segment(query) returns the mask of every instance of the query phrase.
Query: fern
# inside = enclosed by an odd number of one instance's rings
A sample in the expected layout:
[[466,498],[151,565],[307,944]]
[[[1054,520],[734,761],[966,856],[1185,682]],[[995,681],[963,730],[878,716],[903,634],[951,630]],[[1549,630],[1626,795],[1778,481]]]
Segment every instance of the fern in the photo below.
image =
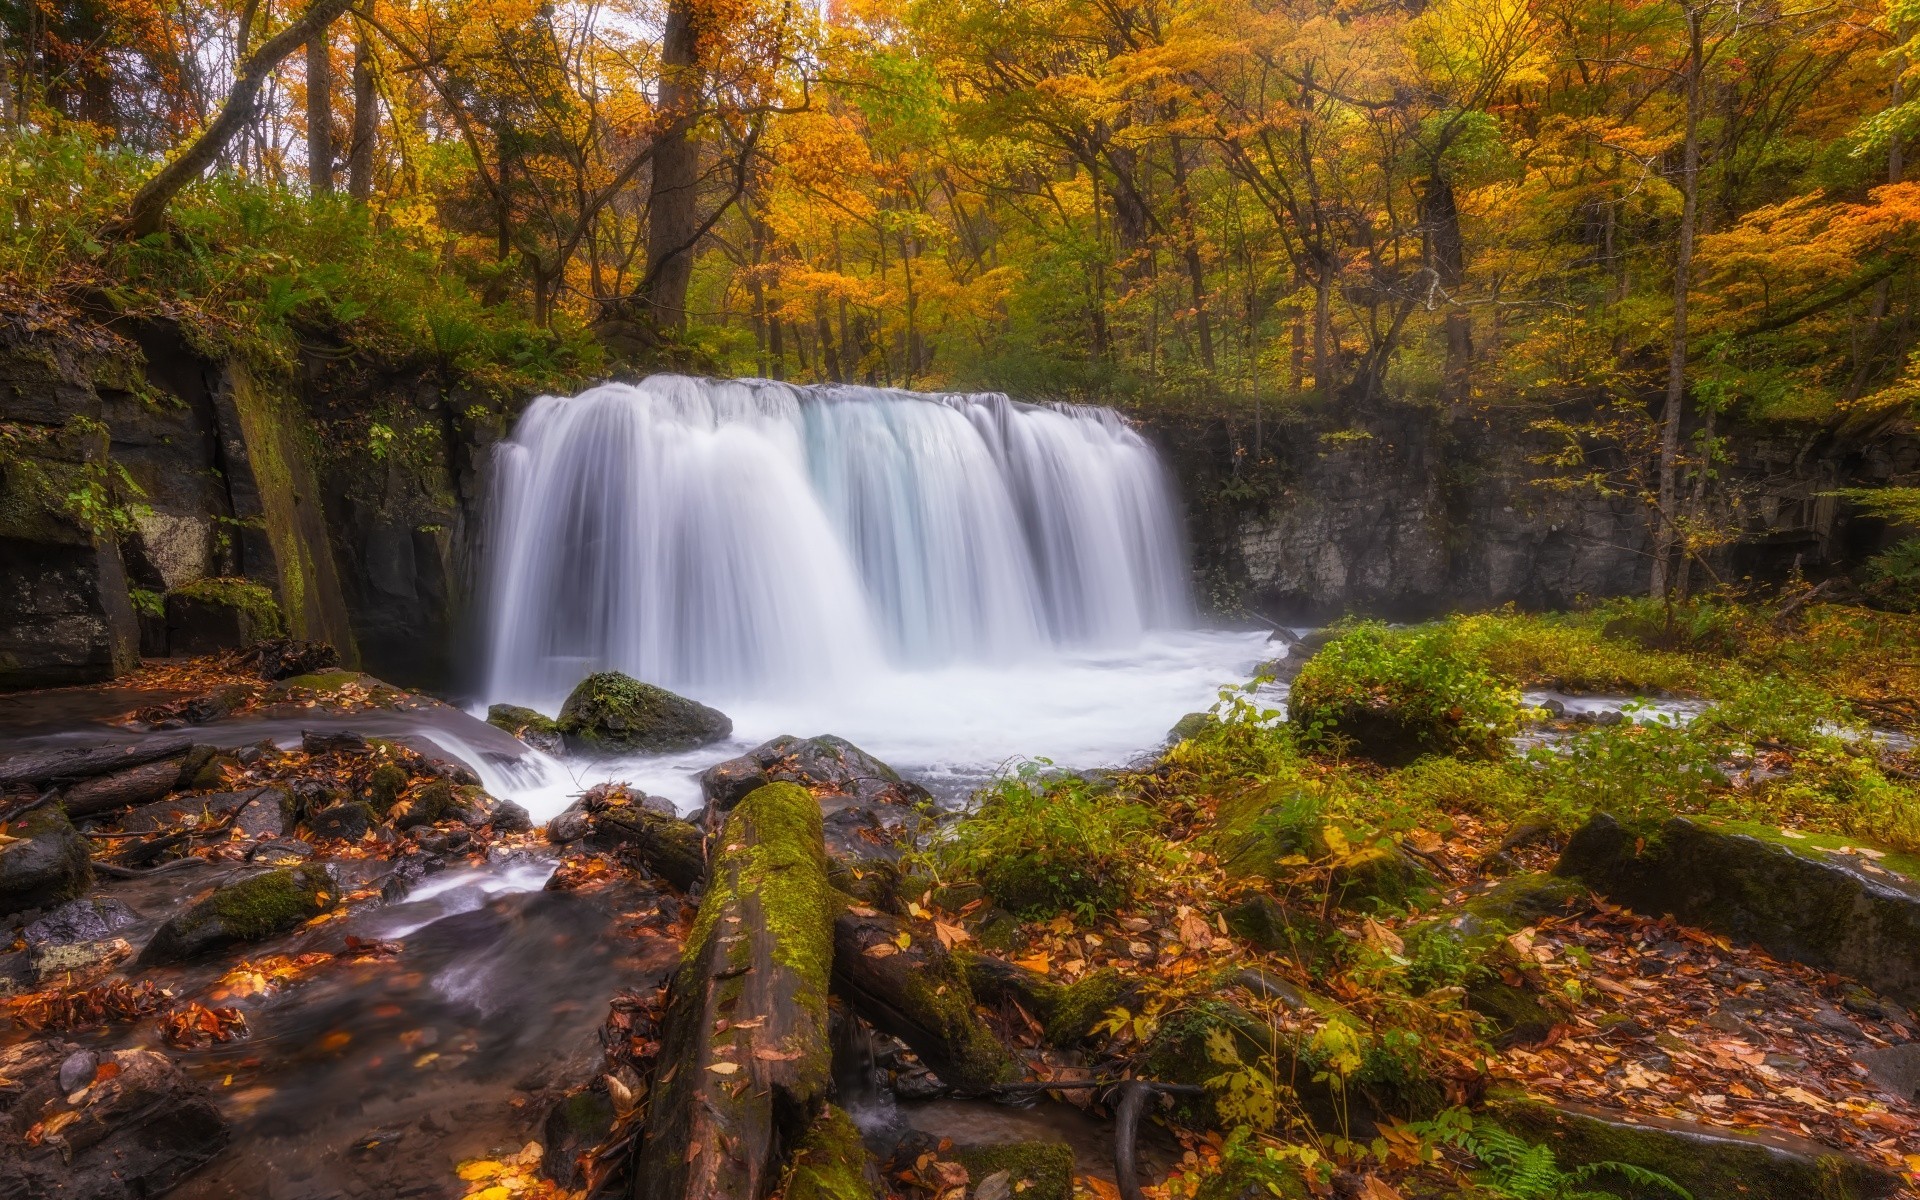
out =
[[1460,1110],[1449,1110],[1432,1121],[1413,1126],[1415,1133],[1472,1155],[1488,1172],[1487,1184],[1499,1195],[1513,1200],[1618,1200],[1612,1193],[1585,1187],[1602,1175],[1618,1176],[1637,1189],[1662,1191],[1680,1200],[1693,1200],[1689,1192],[1667,1176],[1629,1163],[1610,1161],[1591,1163],[1568,1170],[1561,1167],[1552,1148],[1529,1142],[1493,1124],[1476,1124],[1471,1116]]

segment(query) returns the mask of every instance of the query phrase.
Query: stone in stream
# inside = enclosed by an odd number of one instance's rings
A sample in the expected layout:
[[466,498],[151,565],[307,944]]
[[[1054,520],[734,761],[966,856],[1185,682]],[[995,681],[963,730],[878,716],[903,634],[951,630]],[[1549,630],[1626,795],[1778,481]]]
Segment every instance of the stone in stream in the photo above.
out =
[[700,779],[707,805],[707,822],[710,828],[744,795],[770,782],[791,782],[806,788],[821,806],[828,853],[834,864],[836,886],[883,906],[897,874],[893,867],[922,820],[921,809],[932,801],[925,788],[906,780],[886,764],[842,738],[829,735],[804,739],[784,734],[703,772]]
[[339,888],[324,865],[309,864],[295,868],[269,871],[216,889],[212,894],[166,922],[143,949],[139,961],[144,965],[162,965],[205,957],[235,945],[260,941],[288,931],[339,905]]
[[[888,1194],[878,1163],[863,1141],[861,1131],[850,1116],[838,1106],[825,1106],[795,1147],[791,1159],[792,1166],[784,1190],[785,1200],[883,1200]],[[976,1190],[974,1200],[982,1200],[982,1194]]]
[[140,920],[139,914],[120,900],[108,898],[72,900],[26,926],[21,934],[30,950],[103,939]]
[[1072,1200],[1075,1163],[1071,1147],[1061,1142],[1021,1142],[960,1147],[952,1151],[952,1158],[967,1169],[970,1180],[977,1182],[976,1197],[987,1182],[1004,1174],[1006,1178],[1007,1195],[1017,1195],[1022,1200]]
[[732,721],[720,711],[618,672],[601,672],[589,676],[573,689],[563,705],[557,724],[569,747],[600,753],[659,753],[697,748],[732,736]]
[[556,756],[565,750],[564,738],[557,722],[532,709],[508,704],[494,704],[488,709],[486,722],[512,735],[530,747]]
[[1795,839],[1761,826],[1711,826],[1685,818],[1630,828],[1606,814],[1596,814],[1573,835],[1555,871],[1576,878],[1614,901],[1651,916],[1670,915],[1683,922],[1758,944],[1776,957],[1839,972],[1905,1004],[1920,1004],[1920,883],[1865,854],[1839,852],[1840,839],[1809,836]]
[[[1599,1162],[1622,1162],[1667,1176],[1697,1200],[1876,1200],[1898,1194],[1901,1184],[1896,1175],[1829,1147],[1788,1135],[1739,1132],[1722,1127],[1636,1114],[1631,1122],[1621,1115],[1583,1105],[1553,1103],[1511,1092],[1491,1096],[1487,1111],[1504,1129],[1552,1149],[1563,1170]],[[1599,1182],[1614,1183],[1618,1176],[1603,1176]]]
[[311,836],[324,839],[356,841],[369,831],[377,820],[376,814],[365,804],[353,801],[344,801],[329,806],[309,815],[303,824]]
[[192,581],[167,593],[165,600],[168,654],[175,656],[198,655],[243,648],[260,639],[284,637],[285,629],[274,594],[261,583],[239,578],[210,578]]
[[633,1200],[764,1196],[777,1183],[784,1149],[798,1141],[826,1101],[830,1061],[827,1002],[836,900],[828,881],[818,805],[804,790],[788,783],[758,789],[733,809],[720,835],[706,893],[670,991],[647,1123],[633,1171]]
[[86,839],[74,829],[60,805],[49,803],[31,811],[0,828],[12,840],[0,847],[0,916],[53,906],[78,898],[93,884],[90,848]]
[[[58,1041],[26,1041],[0,1052],[0,1076],[12,1082],[0,1091],[0,1129],[11,1129],[13,1136],[0,1136],[0,1195],[36,1198],[69,1197],[78,1200],[144,1200],[164,1194],[220,1153],[228,1143],[229,1128],[203,1085],[186,1076],[167,1056],[150,1050],[124,1050],[95,1054]],[[23,1135],[30,1126],[56,1127],[57,1133],[30,1147]]]

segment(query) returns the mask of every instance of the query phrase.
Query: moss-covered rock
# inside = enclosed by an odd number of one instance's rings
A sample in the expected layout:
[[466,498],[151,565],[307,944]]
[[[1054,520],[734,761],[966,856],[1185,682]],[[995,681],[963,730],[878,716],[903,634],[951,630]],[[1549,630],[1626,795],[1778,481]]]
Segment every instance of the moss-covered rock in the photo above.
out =
[[383,817],[388,814],[409,782],[408,772],[396,763],[387,762],[376,767],[369,779],[366,791],[366,803],[378,816]]
[[1229,877],[1244,879],[1277,879],[1289,872],[1284,864],[1292,860],[1320,860],[1330,853],[1324,830],[1324,804],[1315,794],[1283,781],[1227,800],[1217,810],[1209,848]]
[[357,840],[370,830],[379,818],[368,805],[354,801],[344,801],[321,809],[309,815],[304,823],[312,836],[325,839]]
[[442,821],[463,819],[466,813],[455,794],[455,785],[448,779],[434,779],[391,810],[390,817],[395,828],[405,830],[438,823]]
[[659,753],[696,748],[731,737],[732,721],[718,711],[654,685],[644,683],[618,672],[599,672],[584,679],[565,700],[556,724],[569,745],[592,751]]
[[887,1193],[877,1161],[864,1144],[859,1130],[849,1115],[836,1106],[826,1106],[809,1127],[805,1135],[794,1148],[782,1193],[786,1200],[883,1200]]
[[965,1167],[973,1186],[1002,1171],[1007,1172],[1010,1193],[1022,1200],[1071,1200],[1073,1193],[1074,1156],[1070,1147],[1063,1143],[1047,1142],[1022,1142],[957,1148],[951,1154],[952,1159]]
[[1353,941],[1318,912],[1286,906],[1265,893],[1252,893],[1231,904],[1222,914],[1232,934],[1248,941],[1261,950],[1287,955],[1317,978],[1323,978],[1341,965]]
[[166,593],[165,603],[169,654],[205,654],[219,650],[241,648],[259,640],[282,637],[286,632],[278,604],[271,590],[262,584],[243,578],[212,578],[193,581]]
[[1166,740],[1172,745],[1201,736],[1218,723],[1218,718],[1212,712],[1193,712],[1183,715],[1168,732]]
[[495,704],[488,709],[486,720],[490,724],[511,734],[528,745],[549,753],[558,753],[564,749],[564,741],[559,725],[556,721],[533,709],[507,704]]
[[284,694],[298,690],[324,695],[337,692],[349,685],[363,683],[377,683],[373,678],[356,671],[344,669],[329,669],[292,676],[275,683],[273,690],[276,694]]
[[1537,995],[1525,989],[1490,979],[1476,983],[1467,990],[1466,1006],[1485,1021],[1490,1042],[1497,1049],[1539,1045],[1547,1039],[1559,1018]]
[[1504,752],[1503,738],[1515,729],[1521,706],[1518,690],[1496,677],[1471,655],[1457,651],[1444,628],[1418,631],[1391,630],[1377,623],[1366,623],[1344,631],[1310,659],[1295,678],[1288,696],[1289,721],[1308,745],[1341,742],[1384,765],[1401,766],[1429,753],[1494,759]]
[[1336,907],[1365,912],[1379,912],[1406,908],[1434,890],[1434,877],[1408,854],[1390,841],[1382,842],[1350,852],[1332,869],[1329,886]]
[[1512,933],[1550,917],[1569,917],[1590,906],[1589,889],[1581,881],[1542,872],[1512,876],[1462,903],[1460,908],[1488,928]]
[[[1599,1162],[1623,1162],[1662,1174],[1686,1189],[1695,1200],[1879,1200],[1899,1193],[1900,1181],[1890,1173],[1826,1147],[1797,1138],[1737,1132],[1726,1128],[1637,1115],[1631,1124],[1617,1114],[1575,1105],[1554,1105],[1510,1092],[1493,1097],[1487,1111],[1506,1129],[1552,1149],[1563,1168]],[[1596,1181],[1615,1188],[1624,1184],[1613,1176]],[[1629,1191],[1633,1200],[1642,1200],[1643,1192]],[[1644,1198],[1667,1194],[1648,1191]]]
[[74,830],[63,808],[56,804],[41,807],[4,826],[4,832],[14,840],[0,847],[0,916],[62,904],[82,896],[94,881],[89,847],[85,838]]
[[1016,1076],[1017,1070],[1012,1057],[975,1010],[975,998],[964,958],[946,951],[930,924],[901,921],[884,913],[842,912],[834,922],[833,972],[835,990],[878,1029],[905,1042],[940,1080],[957,1089],[977,1093]]
[[1607,814],[1597,814],[1572,836],[1555,872],[1581,881],[1616,902],[1649,915],[1665,915],[1733,937],[1758,943],[1774,956],[1845,974],[1908,1005],[1920,1003],[1920,883],[1861,855],[1840,853],[1811,839],[1794,840],[1761,826],[1713,826],[1677,816],[1661,825],[1626,826]]
[[1224,1158],[1217,1173],[1205,1179],[1195,1194],[1194,1200],[1307,1200],[1311,1194],[1295,1168],[1287,1163],[1272,1161],[1256,1154],[1240,1154]]
[[332,910],[339,904],[338,888],[322,864],[310,864],[296,868],[270,871],[225,886],[165,923],[147,944],[139,959],[144,965],[158,965],[196,959],[237,944],[255,942],[289,931],[311,918]]
[[1113,968],[1102,968],[1071,984],[1060,988],[1043,1018],[1047,1040],[1057,1046],[1069,1047],[1086,1040],[1114,1008],[1124,1006],[1138,994],[1138,985]]

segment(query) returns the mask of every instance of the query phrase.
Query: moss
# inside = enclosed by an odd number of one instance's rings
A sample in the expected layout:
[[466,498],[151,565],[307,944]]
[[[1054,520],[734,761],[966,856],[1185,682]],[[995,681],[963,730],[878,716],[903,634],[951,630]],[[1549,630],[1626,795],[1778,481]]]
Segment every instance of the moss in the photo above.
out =
[[[832,927],[842,902],[826,880],[823,825],[817,801],[803,788],[792,783],[773,783],[754,790],[730,813],[717,842],[721,849],[709,869],[710,886],[683,952],[683,963],[695,963],[700,959],[721,913],[748,899],[756,902],[765,923],[774,960],[793,973],[800,984],[795,999],[810,1010],[824,1030],[832,953]],[[734,943],[731,952],[741,966],[752,948],[750,938]]]
[[1588,887],[1578,881],[1541,872],[1514,876],[1462,904],[1461,908],[1488,927],[1514,933],[1549,916],[1567,916],[1587,906],[1589,899]]
[[[1805,1141],[1773,1139],[1723,1128],[1645,1118],[1631,1124],[1612,1114],[1574,1106],[1558,1107],[1508,1091],[1491,1098],[1490,1114],[1510,1131],[1551,1148],[1564,1169],[1600,1162],[1623,1162],[1665,1175],[1687,1190],[1695,1200],[1863,1200],[1895,1194],[1900,1184],[1891,1174]],[[1608,1175],[1598,1182],[1613,1183],[1618,1177]]]
[[409,776],[403,768],[393,763],[384,763],[373,771],[368,783],[367,802],[376,814],[383,817],[390,811],[409,782]]
[[245,614],[251,634],[256,639],[285,636],[286,631],[279,606],[270,590],[262,584],[244,578],[205,578],[184,584],[172,590],[171,594],[196,602],[234,609]]
[[1490,980],[1475,985],[1468,990],[1467,1007],[1486,1022],[1492,1045],[1498,1049],[1538,1044],[1548,1037],[1557,1019],[1536,995],[1521,988]]
[[238,759],[230,755],[216,754],[208,757],[188,780],[188,790],[218,790],[225,787],[227,772],[242,769]]
[[1343,908],[1371,912],[1405,909],[1433,890],[1434,878],[1395,845],[1383,843],[1357,851],[1341,862],[1332,872],[1330,885],[1336,904]]
[[972,928],[973,938],[985,949],[1003,952],[1009,952],[1024,949],[1028,941],[1024,927],[1017,917],[1004,909],[993,907],[986,910],[977,920]]
[[1311,1194],[1295,1169],[1283,1162],[1269,1160],[1258,1154],[1245,1151],[1222,1158],[1219,1172],[1206,1178],[1194,1195],[1194,1200],[1307,1200]]
[[588,748],[603,750],[638,750],[658,752],[696,748],[730,736],[732,722],[718,711],[671,692],[617,672],[601,672],[588,676],[567,696],[556,724],[564,736]]
[[436,779],[424,786],[403,804],[398,806],[393,817],[396,828],[405,829],[434,824],[444,820],[457,819],[465,812],[452,783],[445,779]]
[[555,720],[529,708],[505,704],[496,704],[488,708],[486,722],[518,737],[524,731],[548,734],[557,734],[561,732],[559,725]]
[[281,681],[275,685],[274,690],[282,693],[301,689],[323,694],[335,692],[364,678],[359,672],[345,669],[335,669],[294,676]]
[[1230,877],[1272,879],[1286,873],[1280,864],[1289,858],[1322,859],[1330,852],[1324,833],[1324,803],[1318,795],[1286,779],[1232,798],[1219,807],[1210,841],[1213,854]]
[[297,869],[272,871],[223,888],[203,902],[205,916],[219,919],[231,933],[245,940],[259,940],[295,926],[320,911],[330,910],[336,904],[335,888],[325,866],[310,863]]
[[1071,1200],[1075,1161],[1071,1148],[1064,1143],[1044,1142],[1022,1142],[998,1145],[960,1148],[952,1151],[952,1158],[966,1168],[973,1186],[1001,1171],[1008,1171],[1011,1193],[1023,1200]]
[[782,1193],[787,1200],[882,1200],[886,1193],[879,1176],[878,1166],[862,1141],[860,1131],[848,1114],[834,1106],[827,1106],[814,1120],[794,1150]]
[[945,954],[929,954],[934,969],[916,973],[906,980],[906,1006],[917,1022],[941,1034],[947,1060],[940,1064],[939,1074],[943,1081],[964,1091],[981,1091],[1018,1076],[1018,1067],[1004,1045],[974,1012],[975,999],[961,960]]
[[1103,968],[1074,983],[1058,990],[1045,1017],[1047,1039],[1056,1046],[1070,1046],[1086,1039],[1112,1008],[1122,1005],[1130,990],[1129,980],[1115,969]]
[[1352,943],[1351,939],[1318,913],[1291,908],[1264,894],[1255,893],[1242,899],[1226,909],[1223,915],[1231,932],[1262,950],[1286,954],[1317,978],[1325,978],[1339,967]]

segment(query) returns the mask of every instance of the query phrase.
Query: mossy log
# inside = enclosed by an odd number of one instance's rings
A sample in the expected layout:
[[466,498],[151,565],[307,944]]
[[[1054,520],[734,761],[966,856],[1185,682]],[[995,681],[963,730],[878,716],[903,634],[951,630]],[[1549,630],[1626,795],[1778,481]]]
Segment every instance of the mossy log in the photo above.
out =
[[705,882],[708,868],[705,855],[705,839],[699,828],[687,821],[661,815],[634,804],[615,804],[593,815],[591,842],[598,847],[630,853],[668,883],[683,892],[693,892]]
[[777,783],[753,792],[734,810],[721,831],[705,897],[671,988],[649,1115],[629,1189],[634,1200],[767,1196],[779,1176],[787,1149],[803,1137],[824,1103],[830,1069],[827,1003],[836,896],[829,887],[819,809],[804,788]]
[[822,1111],[794,1151],[790,1172],[782,1192],[786,1200],[883,1200],[887,1193],[877,1161],[864,1144],[860,1131],[847,1112],[830,1105]]
[[942,946],[931,926],[878,913],[870,914],[843,912],[834,923],[833,981],[835,990],[876,1028],[903,1041],[946,1085],[975,1093],[1011,1079],[1018,1072],[1012,1057],[975,1010],[973,992],[963,966]]
[[154,738],[131,745],[42,751],[19,754],[0,761],[0,791],[28,785],[42,787],[52,784],[67,784],[185,754],[194,742],[190,736]]

